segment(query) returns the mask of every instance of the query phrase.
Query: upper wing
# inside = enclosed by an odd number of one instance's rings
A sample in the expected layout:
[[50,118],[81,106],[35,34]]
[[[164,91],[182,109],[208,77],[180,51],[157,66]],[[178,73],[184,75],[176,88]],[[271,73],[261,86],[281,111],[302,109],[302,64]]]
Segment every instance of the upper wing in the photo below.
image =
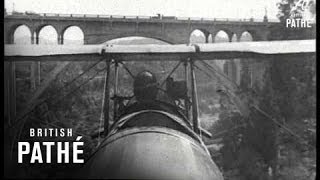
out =
[[176,44],[178,45],[108,45],[104,47],[106,53],[110,53],[113,58],[123,61],[178,61],[186,59],[196,52],[194,46],[181,44]]
[[316,40],[289,40],[287,41],[271,41],[249,42],[238,42],[226,43],[204,44],[200,44],[196,45],[198,49],[197,49],[199,53],[196,53],[195,59],[207,60],[214,59],[225,59],[240,58],[244,58],[248,57],[251,58],[258,57],[256,58],[263,57],[283,56],[292,55],[299,55],[303,56],[307,54],[314,54],[316,50]]
[[298,55],[314,54],[316,49],[315,46],[315,40],[292,40],[288,41],[271,41],[249,42],[242,42],[201,44],[181,45],[111,45],[104,47],[106,53],[110,53],[114,57],[123,61],[151,61],[149,60],[176,61],[183,60],[188,58],[192,58],[196,60],[203,60],[226,59],[243,58],[248,57],[252,58],[257,57],[271,57],[275,56]]
[[68,61],[95,60],[104,54],[109,54],[112,58],[123,61],[178,61],[190,58],[197,60],[229,59],[251,57],[249,58],[260,57],[269,57],[287,55],[299,55],[314,54],[316,49],[315,40],[291,40],[289,41],[271,41],[249,42],[216,43],[210,44],[197,44],[185,45],[181,44],[175,45],[82,45],[78,46],[54,45],[5,45],[5,52],[6,60],[19,60],[30,61],[39,60]]
[[26,61],[73,61],[92,60],[96,60],[100,58],[103,50],[103,45],[78,45],[74,46],[62,45],[15,45],[5,44],[5,56],[6,56],[5,60]]

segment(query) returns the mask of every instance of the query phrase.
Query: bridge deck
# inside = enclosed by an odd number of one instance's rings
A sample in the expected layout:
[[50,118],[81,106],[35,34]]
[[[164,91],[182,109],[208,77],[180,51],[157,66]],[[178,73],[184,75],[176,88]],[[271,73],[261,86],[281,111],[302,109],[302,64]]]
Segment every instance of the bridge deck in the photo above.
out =
[[[122,15],[112,15],[90,14],[66,14],[44,13],[27,14],[23,13],[8,13],[3,17],[7,18],[20,19],[26,19],[24,18],[33,19],[48,19],[71,20],[98,20],[103,21],[108,20],[119,21],[138,20],[142,21],[149,20],[157,22],[179,22],[179,21],[183,22],[187,21],[194,22],[225,22],[236,23],[234,22],[243,23],[245,22],[250,23],[266,23],[263,19],[253,19],[255,18],[248,19],[226,18],[214,18],[192,17],[186,17],[164,16],[144,16]],[[277,19],[268,19],[268,23],[277,23],[280,21]]]

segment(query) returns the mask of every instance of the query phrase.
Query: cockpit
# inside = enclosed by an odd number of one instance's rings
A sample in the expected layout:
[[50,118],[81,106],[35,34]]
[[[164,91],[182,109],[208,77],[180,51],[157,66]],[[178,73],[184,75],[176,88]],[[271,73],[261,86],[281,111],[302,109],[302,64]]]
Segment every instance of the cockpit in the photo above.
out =
[[189,98],[185,89],[187,84],[182,81],[174,81],[173,77],[168,77],[165,82],[166,84],[165,89],[161,89],[156,77],[151,71],[142,71],[135,76],[133,84],[133,89],[134,95],[130,97],[123,97],[119,96],[111,98],[115,101],[117,101],[118,107],[117,112],[118,116],[115,123],[112,125],[110,135],[120,130],[135,127],[164,127],[177,130],[186,134],[194,138],[198,138],[192,130],[191,122],[187,118]]
[[157,81],[156,76],[152,72],[148,71],[142,71],[135,76],[133,84],[133,96],[126,97],[122,96],[116,96],[112,97],[112,101],[117,101],[117,109],[118,119],[127,114],[129,114],[143,110],[160,110],[177,115],[178,116],[187,120],[186,115],[187,110],[188,98],[186,88],[186,84],[181,81],[174,81],[172,77],[168,77],[166,80],[166,85],[165,89],[162,89]]

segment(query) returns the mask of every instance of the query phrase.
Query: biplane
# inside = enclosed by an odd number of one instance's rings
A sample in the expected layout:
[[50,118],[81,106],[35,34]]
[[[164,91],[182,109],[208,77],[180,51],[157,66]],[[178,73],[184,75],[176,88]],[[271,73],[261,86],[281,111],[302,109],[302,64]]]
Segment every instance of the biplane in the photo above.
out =
[[[85,164],[80,177],[112,179],[122,178],[145,179],[206,179],[223,180],[222,173],[213,161],[207,148],[203,142],[202,136],[211,137],[210,133],[200,127],[196,81],[195,76],[195,61],[242,58],[271,58],[285,56],[298,56],[315,55],[315,40],[291,40],[287,41],[242,42],[231,43],[176,45],[92,45],[72,46],[60,45],[56,46],[22,45],[5,45],[6,61],[78,61],[103,59],[106,63],[106,70],[103,101],[104,132],[98,132],[97,136],[104,135],[104,140]],[[161,89],[161,85],[150,71],[146,71],[133,75],[134,81],[133,87],[134,91],[131,97],[122,96],[118,90],[118,74],[119,64],[129,61],[145,62],[150,61],[177,61],[184,66],[185,76],[184,81],[177,81],[168,75],[163,83],[167,83],[165,89]],[[112,88],[110,84],[110,69],[113,64],[115,76]],[[114,111],[110,114],[110,106],[113,102]],[[109,95],[113,87],[113,97]],[[162,93],[161,97],[157,96]]]

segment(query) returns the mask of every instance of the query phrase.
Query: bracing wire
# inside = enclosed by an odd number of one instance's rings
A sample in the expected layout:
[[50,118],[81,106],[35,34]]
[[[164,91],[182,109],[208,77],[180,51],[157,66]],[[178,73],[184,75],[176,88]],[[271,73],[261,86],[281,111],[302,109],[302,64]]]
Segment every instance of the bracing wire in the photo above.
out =
[[81,77],[86,73],[96,66],[97,64],[104,60],[103,58],[95,62],[91,65],[85,70],[70,81],[66,83],[66,84],[57,90],[58,92],[65,88],[69,86],[79,78]]
[[[299,136],[287,127],[281,123],[277,120],[273,118],[267,113],[259,108],[260,107],[254,106],[250,106],[256,109],[257,111],[261,113],[266,117],[279,126],[292,136],[294,137],[302,143],[305,144],[304,142],[306,141],[306,140]],[[227,77],[214,68],[209,64],[203,61],[201,61],[207,68],[211,70],[211,72],[216,72],[212,74],[216,75],[214,74],[217,73],[223,76],[227,79],[234,84],[235,84],[232,80]],[[205,72],[205,71],[196,66],[194,66],[200,70],[200,71]],[[236,83],[237,88],[240,89],[240,88]],[[315,148],[314,146],[310,146],[308,143],[308,146]],[[210,77],[207,73],[204,74],[206,74]]]
[[166,77],[165,80],[164,78],[160,84],[160,87],[162,87],[166,81],[167,78],[171,76],[180,65],[182,62],[183,61],[179,61],[176,65]]
[[216,73],[222,76],[229,81],[238,88],[240,88],[235,82],[223,73],[218,71],[218,70],[211,65],[204,61],[199,61],[210,71]]
[[[99,73],[106,69],[104,67],[104,69],[97,71],[96,72],[96,73],[84,82],[75,88],[73,89],[68,93],[64,95],[58,99],[52,104],[53,106],[57,104],[67,96],[74,93],[84,85],[86,84],[93,79],[99,74],[97,73]],[[21,134],[26,121],[26,118],[25,118],[18,122],[22,122],[21,128],[19,132],[19,136],[18,137],[17,142],[20,141],[21,137]],[[43,112],[39,115],[39,119],[41,117],[49,111],[45,111]]]
[[120,63],[122,66],[133,79],[135,78],[135,77],[131,71],[129,69],[124,63],[120,61]]
[[[100,145],[101,141],[101,135],[100,130],[102,127],[102,122],[104,117],[104,113],[103,113],[105,106],[104,108],[105,100],[106,88],[103,88],[103,95],[102,99],[101,110],[99,122],[98,135],[98,146]],[[105,87],[107,82],[108,83],[106,78],[105,81]],[[108,72],[106,70],[105,74],[106,72],[106,76]]]
[[[250,107],[252,107],[262,114],[266,117],[271,120],[276,124],[279,126],[292,136],[296,138],[297,140],[301,141],[302,145],[303,143],[304,145],[306,140],[299,136],[295,133],[289,128],[287,127],[277,120],[264,111],[259,108],[259,107],[253,105]],[[315,147],[308,144],[307,145],[313,148],[315,148]]]
[[78,75],[65,85],[57,90],[56,93],[45,99],[41,101],[35,105],[25,113],[16,119],[14,123],[10,126],[8,127],[11,128],[15,127],[15,125],[19,124],[21,121],[23,119],[35,110],[35,108],[47,102],[51,99],[52,99],[57,95],[59,95],[60,91],[65,88],[69,86],[79,78],[83,76],[84,74],[90,70],[96,65],[104,59],[102,59],[94,63],[88,68],[85,71]]
[[[97,71],[97,73],[86,81],[72,91],[66,95],[65,95],[57,101],[54,103],[56,104],[62,100],[62,99],[68,95],[73,93],[82,86],[87,83],[91,80],[100,72],[102,71]],[[26,119],[25,118],[23,119],[20,121],[18,121],[23,123],[20,128],[18,136],[15,136],[14,142],[16,140],[16,142],[19,142],[21,138],[22,131],[24,127]],[[46,111],[42,113],[38,116],[41,117],[46,113],[49,111]],[[14,144],[13,142],[13,144],[11,150],[11,155],[13,154]],[[40,122],[44,123],[43,121]],[[20,123],[15,123],[18,124]],[[53,125],[52,123],[51,125]]]
[[213,76],[212,76],[201,68],[195,64],[193,65],[200,71],[210,78],[213,78]]

